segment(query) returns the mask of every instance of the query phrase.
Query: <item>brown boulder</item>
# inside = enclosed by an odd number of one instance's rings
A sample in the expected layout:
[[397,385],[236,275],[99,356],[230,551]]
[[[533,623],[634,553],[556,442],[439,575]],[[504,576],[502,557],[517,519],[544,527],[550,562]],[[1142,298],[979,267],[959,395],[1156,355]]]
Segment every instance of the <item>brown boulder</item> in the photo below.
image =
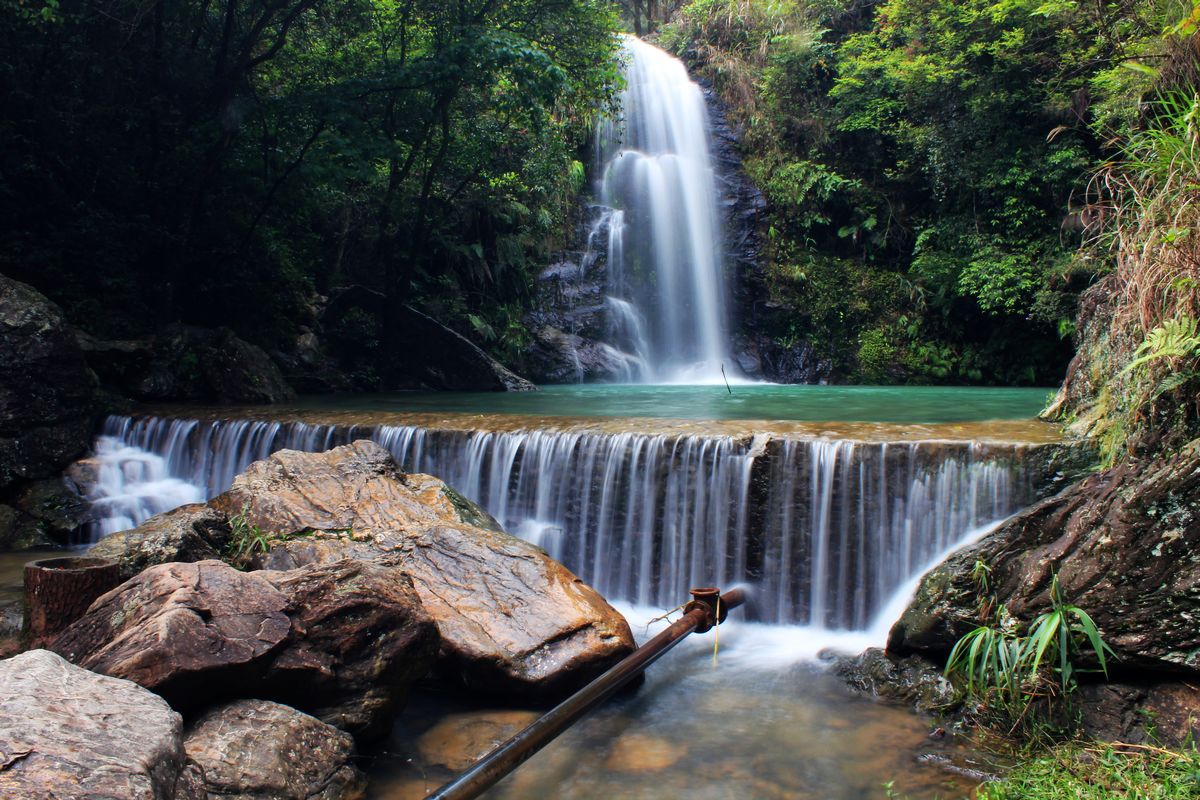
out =
[[207,712],[188,731],[184,743],[187,756],[202,767],[208,798],[253,798],[257,800],[350,800],[365,795],[366,777],[352,762],[355,755],[354,740],[347,734],[308,715],[286,706],[263,700],[239,700]]
[[190,708],[237,692],[277,698],[313,712],[326,721],[366,737],[381,733],[409,684],[427,672],[437,648],[437,633],[405,578],[370,563],[342,561],[313,566],[293,573],[268,572],[242,573],[217,560],[194,563],[172,563],[151,567],[95,601],[84,616],[56,637],[51,648],[79,665],[104,674],[130,679],[161,694],[177,707]]
[[203,504],[189,504],[151,518],[135,528],[106,536],[88,550],[90,556],[108,558],[120,563],[123,578],[130,578],[148,567],[169,562],[196,562],[220,558],[230,539],[230,526],[224,514]]
[[[360,441],[322,453],[282,451],[250,466],[213,505],[224,512],[246,508],[248,520],[280,537],[260,563],[268,569],[286,569],[348,557],[375,560],[409,574],[423,605],[437,623],[442,639],[442,665],[472,688],[545,701],[575,690],[633,650],[634,643],[626,621],[602,597],[537,547],[502,532],[491,517],[431,476],[401,474],[388,452],[374,442]],[[313,535],[288,539],[302,532]]]
[[251,464],[235,478],[230,490],[210,501],[211,506],[231,517],[245,512],[246,523],[287,536],[306,531],[345,532],[357,540],[380,534],[407,533],[436,523],[463,523],[500,532],[501,526],[487,512],[452,490],[444,482],[429,476],[403,474],[388,451],[370,440],[360,440],[322,453],[282,450]]
[[399,705],[406,699],[408,687],[428,673],[438,650],[439,633],[406,575],[370,562],[343,559],[285,572],[263,571],[257,574],[287,596],[292,631],[284,647],[271,662],[264,680],[270,696],[313,713],[323,721],[349,731],[364,740],[385,734]]
[[285,612],[289,598],[260,576],[241,573],[220,561],[206,561],[193,564],[171,563],[149,568],[96,600],[85,615],[59,634],[50,648],[79,666],[104,674],[131,680],[168,698],[175,704],[201,701],[205,693],[224,682],[239,683],[258,677],[264,671],[266,659],[281,647],[291,632],[291,621]]
[[1119,658],[1112,667],[1119,672],[1133,669],[1192,674],[1200,673],[1200,570],[1195,554],[1200,550],[1200,442],[1194,442],[1179,453],[1152,461],[1129,462],[1087,478],[1015,517],[976,544],[956,554],[923,578],[914,600],[890,632],[888,648],[890,652],[944,656],[958,638],[976,625],[979,596],[971,572],[977,558],[990,566],[990,591],[1018,618],[1028,620],[1049,608],[1051,579],[1057,573],[1065,600],[1087,611]]
[[0,796],[8,798],[70,800],[181,800],[204,797],[193,792],[182,744],[181,719],[162,699],[131,682],[97,674],[72,665],[47,650],[34,650],[0,662]]

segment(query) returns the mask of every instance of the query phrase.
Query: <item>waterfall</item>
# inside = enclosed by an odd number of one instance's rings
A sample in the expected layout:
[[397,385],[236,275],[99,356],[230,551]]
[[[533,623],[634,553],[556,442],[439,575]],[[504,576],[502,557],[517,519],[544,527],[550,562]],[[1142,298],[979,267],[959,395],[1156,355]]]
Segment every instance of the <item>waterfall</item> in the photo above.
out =
[[604,122],[597,133],[600,217],[608,230],[608,294],[611,346],[628,353],[640,379],[649,382],[719,382],[722,363],[728,360],[720,220],[706,106],[699,86],[690,80],[681,61],[637,38],[625,38],[626,86],[621,97],[621,116]]
[[389,450],[406,471],[434,474],[489,510],[509,531],[535,542],[612,600],[673,607],[692,585],[754,585],[751,618],[769,622],[808,624],[830,630],[865,630],[892,595],[935,557],[975,528],[1007,516],[1032,500],[1038,481],[1031,452],[1037,445],[926,441],[882,443],[758,434],[738,436],[561,430],[469,430],[398,425],[357,425],[113,416],[105,421],[100,441],[139,449],[159,459],[169,474],[207,498],[224,491],[248,464],[282,448],[319,451],[360,438],[370,438]]

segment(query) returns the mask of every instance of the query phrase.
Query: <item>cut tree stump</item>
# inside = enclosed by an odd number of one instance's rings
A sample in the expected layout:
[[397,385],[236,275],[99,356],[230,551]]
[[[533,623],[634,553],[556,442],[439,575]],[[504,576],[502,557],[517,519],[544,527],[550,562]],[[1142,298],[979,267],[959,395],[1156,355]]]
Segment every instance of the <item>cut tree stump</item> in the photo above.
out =
[[95,599],[121,583],[119,564],[111,559],[87,557],[57,557],[28,562],[24,568],[24,584],[26,608],[26,627],[31,640],[31,648],[43,647],[60,631],[82,616]]

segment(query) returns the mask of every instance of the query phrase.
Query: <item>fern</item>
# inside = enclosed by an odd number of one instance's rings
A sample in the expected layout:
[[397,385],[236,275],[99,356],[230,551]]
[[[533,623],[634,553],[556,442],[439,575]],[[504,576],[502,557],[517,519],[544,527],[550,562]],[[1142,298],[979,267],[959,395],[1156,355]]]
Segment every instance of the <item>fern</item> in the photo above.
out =
[[1200,354],[1200,335],[1198,335],[1198,321],[1193,317],[1185,315],[1168,320],[1150,331],[1134,353],[1135,357],[1124,369],[1122,373],[1128,373],[1140,367],[1163,359],[1178,358],[1193,358]]

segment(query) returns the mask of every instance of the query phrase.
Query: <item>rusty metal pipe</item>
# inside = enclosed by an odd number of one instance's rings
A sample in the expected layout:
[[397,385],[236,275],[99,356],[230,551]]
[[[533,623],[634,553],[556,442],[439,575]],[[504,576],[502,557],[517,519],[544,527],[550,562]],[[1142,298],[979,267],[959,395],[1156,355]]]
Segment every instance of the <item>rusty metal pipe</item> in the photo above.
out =
[[683,616],[606,672],[479,760],[470,768],[429,796],[428,800],[470,800],[477,797],[527,760],[594,707],[610,697],[693,631],[704,632],[725,619],[727,612],[745,603],[745,591],[737,587],[724,594],[713,588],[691,589],[693,599],[684,608]]

